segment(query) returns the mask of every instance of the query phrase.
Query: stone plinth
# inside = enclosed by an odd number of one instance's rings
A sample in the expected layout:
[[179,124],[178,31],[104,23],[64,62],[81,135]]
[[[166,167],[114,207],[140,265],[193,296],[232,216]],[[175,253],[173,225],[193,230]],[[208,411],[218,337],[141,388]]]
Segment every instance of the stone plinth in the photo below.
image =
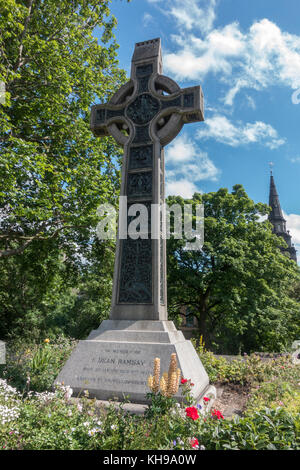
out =
[[[108,400],[114,398],[122,400],[127,396],[133,403],[147,403],[146,394],[149,390],[147,386],[147,377],[153,373],[153,364],[154,358],[159,357],[161,361],[161,372],[168,371],[171,353],[176,353],[179,367],[184,378],[190,379],[194,385],[192,394],[196,400],[200,399],[205,393],[209,385],[209,380],[206,372],[191,342],[185,339],[181,331],[177,331],[172,321],[149,321],[107,320],[102,322],[99,329],[92,331],[87,340],[80,341],[78,345],[57,378],[56,382],[62,382],[66,385],[70,385],[75,395],[81,394],[87,388],[91,397],[95,397],[101,400]],[[180,393],[175,397],[180,400]]]

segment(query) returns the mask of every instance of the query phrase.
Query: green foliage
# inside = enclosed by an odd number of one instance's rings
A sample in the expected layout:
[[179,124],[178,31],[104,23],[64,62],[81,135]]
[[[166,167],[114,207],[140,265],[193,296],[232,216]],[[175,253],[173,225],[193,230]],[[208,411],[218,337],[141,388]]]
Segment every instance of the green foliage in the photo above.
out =
[[[38,1],[0,0],[0,79],[6,85],[6,103],[0,106],[0,255],[3,261],[0,265],[1,288],[0,293],[0,338],[20,336],[40,340],[44,332],[55,335],[61,332],[80,337],[107,316],[109,307],[114,247],[114,243],[97,241],[95,231],[98,220],[97,207],[105,201],[117,205],[120,178],[119,163],[122,153],[111,138],[96,139],[90,130],[89,118],[92,104],[107,101],[126,80],[125,72],[118,67],[117,54],[118,47],[113,32],[117,20],[109,12],[109,0],[68,2]],[[98,288],[94,266],[102,266],[98,273]],[[87,315],[85,326],[82,318]]]
[[[35,240],[45,240],[58,237],[65,247],[72,242],[80,243],[83,234],[86,240],[91,228],[97,222],[96,209],[101,202],[115,201],[115,191],[118,177],[114,163],[119,156],[119,151],[114,145],[112,139],[96,139],[89,130],[89,116],[91,105],[96,102],[106,100],[123,84],[126,78],[124,72],[117,67],[116,51],[118,47],[114,39],[113,32],[116,21],[108,9],[109,1],[54,2],[50,0],[35,3],[29,2],[27,7],[17,0],[0,1],[1,18],[0,28],[2,32],[0,45],[3,52],[0,67],[0,79],[6,83],[7,97],[6,104],[0,108],[1,151],[0,156],[1,179],[0,204],[6,216],[2,236],[3,246],[2,257],[21,252]],[[95,28],[100,32],[100,44],[92,34]]]
[[300,308],[295,293],[294,287],[299,280],[299,269],[295,263],[282,254],[278,248],[286,242],[273,234],[269,221],[259,222],[259,217],[268,213],[268,206],[261,203],[255,203],[249,198],[241,185],[235,185],[231,193],[226,189],[222,188],[215,192],[202,195],[195,193],[192,200],[185,200],[180,197],[168,197],[168,204],[204,203],[204,231],[205,237],[202,251],[185,250],[185,240],[170,239],[167,244],[168,254],[168,288],[169,310],[175,317],[183,305],[188,306],[198,320],[199,330],[210,348],[222,353],[233,354],[265,350],[282,351],[289,347],[292,341],[300,334],[299,327]]
[[211,382],[233,383],[238,384],[252,386],[257,386],[257,384],[265,383],[268,381],[289,382],[295,389],[300,382],[300,370],[298,366],[292,364],[291,355],[285,355],[264,360],[257,354],[246,355],[230,361],[221,356],[217,357],[211,352],[206,350],[201,339],[198,347],[194,340],[194,345],[198,353],[202,363],[209,376]]
[[66,361],[76,341],[61,337],[56,339],[55,343],[44,343],[40,345],[32,343],[25,345],[21,342],[8,343],[7,348],[6,361],[5,365],[0,366],[0,377],[9,381],[12,386],[17,388],[19,392],[26,393],[30,390],[41,392],[45,390],[49,390],[62,367]]
[[170,410],[175,406],[176,400],[172,397],[165,396],[160,392],[156,393],[152,392],[148,392],[146,396],[147,400],[149,400],[150,404],[145,412],[145,418],[151,418],[168,414]]
[[293,415],[284,409],[280,408],[274,409],[265,408],[254,412],[251,417],[242,418],[236,417],[231,421],[227,420],[220,422],[214,422],[210,421],[203,427],[201,435],[202,442],[207,450],[300,450],[300,444],[299,432],[300,428],[300,420],[299,415]]

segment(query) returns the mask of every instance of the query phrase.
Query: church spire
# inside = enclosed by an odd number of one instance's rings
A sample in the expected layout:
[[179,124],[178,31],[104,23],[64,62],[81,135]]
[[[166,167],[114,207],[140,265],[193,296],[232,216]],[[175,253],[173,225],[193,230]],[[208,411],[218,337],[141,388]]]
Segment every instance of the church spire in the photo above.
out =
[[270,184],[269,201],[269,205],[272,209],[268,217],[268,219],[273,226],[273,232],[278,236],[280,236],[284,239],[288,246],[288,248],[283,248],[280,250],[284,253],[288,253],[291,259],[293,259],[297,264],[297,259],[295,247],[292,243],[291,238],[292,238],[289,232],[286,228],[286,220],[284,219],[282,210],[280,204],[279,198],[275,184],[273,173],[271,167]]
[[[270,181],[269,204],[269,205],[272,209],[272,210],[269,216],[269,219],[272,224],[277,224],[275,230],[276,231],[281,231],[281,232],[286,230],[285,225],[286,221],[283,216],[282,210],[280,205],[279,198],[275,184],[274,178],[272,173],[271,171]],[[279,224],[281,224],[280,226],[279,228]]]

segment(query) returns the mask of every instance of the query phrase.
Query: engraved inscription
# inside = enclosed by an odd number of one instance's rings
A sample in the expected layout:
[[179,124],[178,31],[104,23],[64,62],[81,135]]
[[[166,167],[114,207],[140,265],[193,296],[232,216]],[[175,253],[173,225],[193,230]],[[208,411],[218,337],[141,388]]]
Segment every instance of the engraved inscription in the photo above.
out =
[[118,385],[127,386],[131,388],[138,385],[143,387],[146,385],[148,376],[152,368],[152,360],[148,359],[142,351],[136,346],[132,345],[126,348],[110,345],[103,348],[99,351],[91,354],[88,365],[83,366],[75,375],[77,381],[84,389],[89,385],[106,389],[110,389],[112,385]]
[[199,119],[199,117],[197,113],[192,113],[194,114],[187,114],[186,119],[191,122],[195,122],[193,121],[197,122]]
[[163,247],[163,240],[161,237],[160,242],[160,303],[163,305],[165,303],[164,298],[164,269],[163,256],[164,252]]

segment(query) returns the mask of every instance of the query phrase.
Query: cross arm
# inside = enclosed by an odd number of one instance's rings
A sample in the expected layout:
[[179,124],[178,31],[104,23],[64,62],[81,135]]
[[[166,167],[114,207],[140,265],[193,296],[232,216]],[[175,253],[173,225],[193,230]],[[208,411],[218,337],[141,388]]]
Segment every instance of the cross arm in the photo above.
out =
[[[160,95],[161,109],[160,117],[174,112],[179,113],[182,117],[184,123],[204,121],[204,98],[201,86],[192,87],[181,89],[178,87],[176,92],[173,87],[166,88],[172,90],[172,93],[168,95]],[[156,79],[158,86],[161,82],[162,85],[171,80],[166,77],[161,76],[161,80]]]
[[[157,75],[151,85],[151,92],[160,100],[160,111],[156,119],[156,123],[152,129],[155,132],[161,143],[164,146],[173,140],[180,131],[185,123],[191,123],[204,121],[204,98],[201,86],[197,86],[181,89],[174,81],[167,77],[162,75]],[[164,92],[169,94],[162,94]]]
[[116,92],[108,103],[95,105],[91,107],[90,127],[95,136],[99,136],[99,137],[112,135],[120,145],[124,145],[128,138],[123,134],[120,129],[127,129],[131,126],[127,119],[126,121],[125,113],[125,109],[134,91],[134,83],[130,80]]

